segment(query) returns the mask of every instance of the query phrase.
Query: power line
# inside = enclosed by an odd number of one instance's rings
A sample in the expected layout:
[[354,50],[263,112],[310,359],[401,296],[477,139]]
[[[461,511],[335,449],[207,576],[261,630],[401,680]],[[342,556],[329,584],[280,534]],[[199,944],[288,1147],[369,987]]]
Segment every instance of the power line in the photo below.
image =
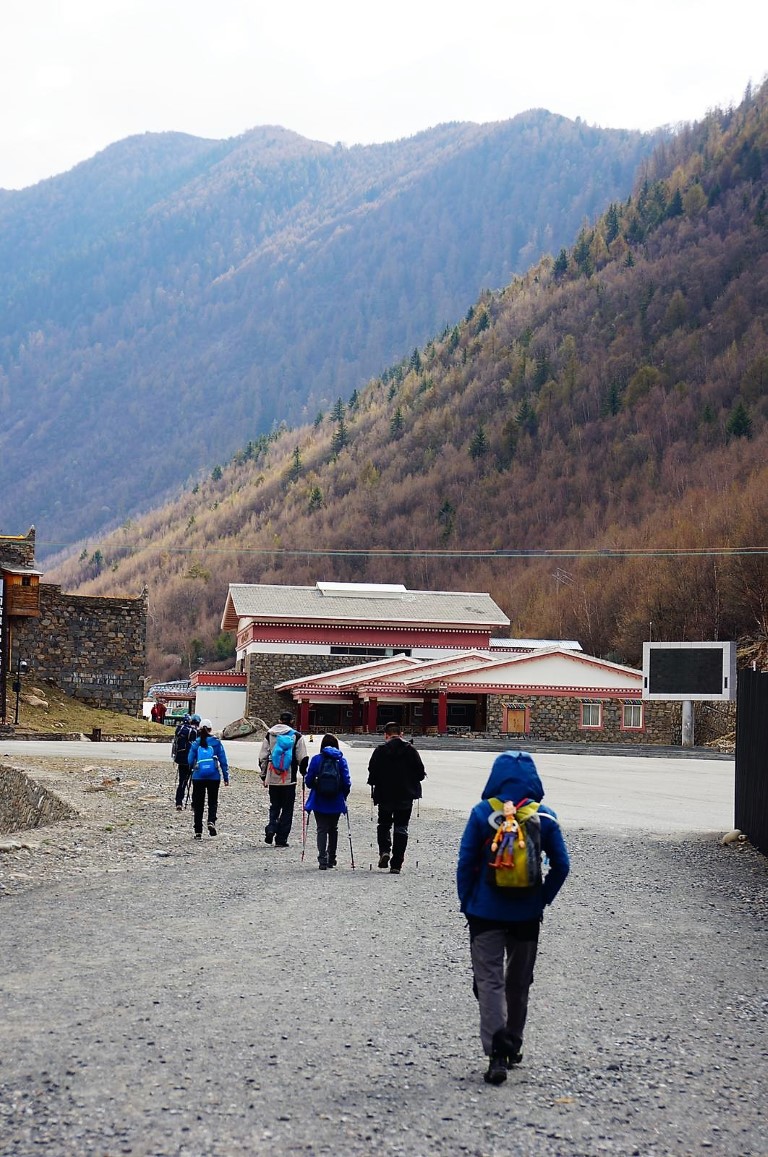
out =
[[[507,559],[554,559],[691,558],[719,558],[753,556],[758,557],[768,556],[768,547],[658,548],[504,548],[489,550],[416,549],[386,548],[286,548],[186,546],[174,547],[157,544],[153,548],[157,553],[200,555],[242,555],[272,557],[301,557],[334,558],[363,557],[378,558],[385,557],[484,560]],[[53,549],[67,549],[80,544],[38,541],[38,546]],[[141,549],[143,544],[122,541],[117,549],[129,546]]]

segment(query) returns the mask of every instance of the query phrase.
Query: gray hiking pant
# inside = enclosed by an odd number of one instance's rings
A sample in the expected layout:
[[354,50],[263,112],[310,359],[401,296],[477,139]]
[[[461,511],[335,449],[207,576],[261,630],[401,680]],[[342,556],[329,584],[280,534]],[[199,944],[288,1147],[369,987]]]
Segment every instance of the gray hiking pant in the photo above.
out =
[[532,983],[538,944],[538,938],[520,940],[513,929],[497,928],[471,934],[470,949],[476,992],[479,1004],[481,1043],[486,1054],[491,1056],[493,1035],[499,1030],[506,1030],[510,1043],[517,1052],[521,1051],[528,1007],[529,990]]

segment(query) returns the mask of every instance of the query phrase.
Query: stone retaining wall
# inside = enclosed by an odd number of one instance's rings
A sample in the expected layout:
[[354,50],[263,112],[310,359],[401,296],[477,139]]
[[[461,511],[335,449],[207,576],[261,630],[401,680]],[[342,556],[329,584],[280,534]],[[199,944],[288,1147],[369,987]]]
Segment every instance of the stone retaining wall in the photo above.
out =
[[698,702],[694,704],[694,744],[701,745],[709,743],[735,732],[736,724],[736,701],[727,701],[725,702]]
[[20,769],[0,764],[0,833],[9,833],[43,826],[64,819],[74,817],[77,813],[60,799],[32,779]]

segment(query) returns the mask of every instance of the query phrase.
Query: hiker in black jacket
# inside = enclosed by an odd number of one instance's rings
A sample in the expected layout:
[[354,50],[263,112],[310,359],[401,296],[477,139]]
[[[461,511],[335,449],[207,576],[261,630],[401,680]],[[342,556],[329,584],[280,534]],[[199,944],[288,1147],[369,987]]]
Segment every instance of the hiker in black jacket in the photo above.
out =
[[196,714],[192,715],[186,714],[176,729],[172,748],[173,759],[177,766],[177,784],[175,800],[176,810],[182,812],[186,790],[192,775],[192,770],[188,764],[188,755],[191,748],[198,735],[197,729],[200,722],[200,716]]
[[398,874],[401,870],[408,841],[408,828],[414,800],[422,797],[421,783],[426,774],[422,760],[413,745],[403,741],[401,725],[391,721],[385,728],[385,742],[375,748],[369,762],[368,784],[372,787],[372,800],[378,807],[377,835],[379,855],[378,867],[384,869],[388,867],[391,873]]

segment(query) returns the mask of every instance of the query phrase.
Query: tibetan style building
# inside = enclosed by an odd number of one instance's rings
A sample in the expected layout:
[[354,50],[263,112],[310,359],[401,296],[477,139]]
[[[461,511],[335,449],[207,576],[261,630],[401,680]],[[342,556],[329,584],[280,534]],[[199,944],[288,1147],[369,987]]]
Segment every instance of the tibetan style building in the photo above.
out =
[[230,586],[221,627],[237,633],[237,670],[245,683],[242,714],[273,723],[286,708],[293,710],[300,731],[373,734],[393,719],[415,734],[481,734],[562,741],[679,743],[679,713],[667,705],[642,702],[642,672],[583,654],[576,642],[500,638],[510,621],[486,593],[411,591],[401,585],[318,583],[313,587],[238,584]]

